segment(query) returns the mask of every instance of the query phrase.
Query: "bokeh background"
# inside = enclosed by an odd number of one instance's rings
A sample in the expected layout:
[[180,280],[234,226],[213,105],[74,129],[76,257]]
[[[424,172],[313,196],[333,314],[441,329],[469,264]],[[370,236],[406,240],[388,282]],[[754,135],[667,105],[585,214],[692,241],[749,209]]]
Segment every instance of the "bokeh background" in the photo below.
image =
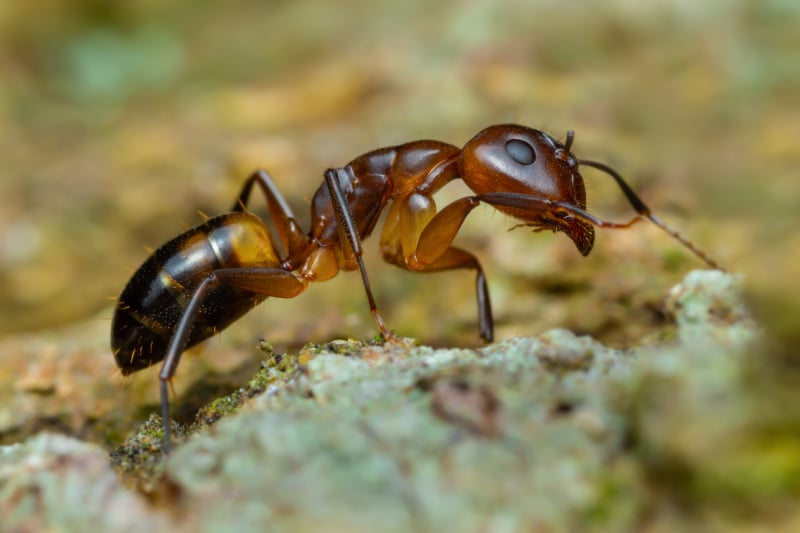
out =
[[[562,139],[567,128],[577,130],[575,153],[616,166],[657,213],[731,270],[743,273],[754,306],[767,328],[786,341],[797,340],[800,239],[797,230],[800,117],[800,4],[791,0],[559,1],[408,0],[403,2],[294,0],[206,2],[188,1],[43,0],[35,3],[2,2],[0,21],[0,335],[39,331],[110,317],[114,296],[151,249],[201,220],[198,211],[214,215],[229,208],[244,178],[256,167],[267,167],[304,224],[308,219],[308,204],[327,167],[343,165],[366,150],[422,138],[435,138],[461,145],[487,124],[512,121],[543,129]],[[507,230],[514,222],[486,207],[469,218],[458,243],[476,252],[487,270],[497,318],[497,337],[530,334],[561,325],[620,346],[654,334],[665,320],[660,302],[666,288],[702,263],[652,226],[622,232],[600,231],[593,255],[582,259],[565,236]],[[477,344],[473,278],[466,272],[420,276],[382,265],[371,238],[367,261],[381,309],[391,328],[430,344]],[[344,274],[290,301],[270,300],[223,336],[251,349],[258,337],[286,347],[343,336],[368,337],[375,333],[356,274]],[[626,219],[630,213],[620,193],[605,175],[586,170],[590,209],[609,218]],[[457,184],[442,193],[440,205],[465,193]]]

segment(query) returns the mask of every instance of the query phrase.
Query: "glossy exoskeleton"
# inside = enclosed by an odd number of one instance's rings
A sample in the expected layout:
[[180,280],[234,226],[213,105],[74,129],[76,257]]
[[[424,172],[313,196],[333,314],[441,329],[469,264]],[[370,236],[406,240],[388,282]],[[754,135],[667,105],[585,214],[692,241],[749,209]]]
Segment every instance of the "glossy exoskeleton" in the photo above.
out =
[[[487,127],[472,138],[462,149],[444,142],[423,140],[367,152],[341,168],[328,170],[312,201],[311,230],[304,233],[268,173],[260,169],[248,178],[230,212],[213,218],[171,240],[154,252],[133,276],[119,298],[113,320],[111,345],[119,368],[126,375],[164,360],[160,371],[162,412],[165,432],[165,449],[169,450],[169,406],[167,385],[172,379],[183,351],[219,332],[268,297],[292,298],[305,290],[309,282],[328,280],[342,270],[359,270],[371,312],[383,337],[393,338],[379,315],[362,260],[361,240],[371,235],[384,208],[389,207],[380,238],[380,251],[385,261],[411,271],[432,272],[456,269],[475,270],[480,337],[487,342],[493,339],[493,322],[488,289],[482,267],[474,255],[451,244],[466,216],[481,203],[488,204],[520,221],[522,225],[566,233],[583,256],[592,250],[596,228],[626,228],[645,218],[667,231],[714,269],[720,266],[654,216],[618,173],[602,163],[577,159],[570,151],[575,135],[569,131],[563,144],[544,132],[518,125],[508,124]],[[586,211],[586,194],[579,166],[595,167],[614,179],[638,215],[623,224],[603,221]],[[448,182],[459,178],[475,193],[437,209],[432,196]],[[264,194],[283,254],[275,247],[276,238],[261,219],[246,209],[254,185]]]

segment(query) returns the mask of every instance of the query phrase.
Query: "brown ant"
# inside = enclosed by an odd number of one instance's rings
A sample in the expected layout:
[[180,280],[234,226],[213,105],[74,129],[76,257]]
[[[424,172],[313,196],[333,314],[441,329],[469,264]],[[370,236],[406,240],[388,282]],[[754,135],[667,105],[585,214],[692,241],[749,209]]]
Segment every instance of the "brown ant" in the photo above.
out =
[[[493,125],[476,134],[462,149],[444,142],[425,140],[374,150],[358,157],[342,168],[328,169],[312,201],[311,230],[305,235],[268,173],[260,169],[247,179],[230,213],[216,216],[172,239],[154,252],[132,277],[119,298],[112,325],[111,345],[118,365],[124,376],[164,360],[159,374],[165,450],[170,450],[168,383],[173,379],[182,351],[218,333],[268,297],[292,298],[303,292],[311,281],[326,281],[342,270],[360,270],[371,314],[385,340],[394,338],[379,315],[363,263],[361,241],[372,233],[384,207],[389,206],[379,245],[384,260],[411,271],[430,272],[457,269],[475,270],[480,336],[486,342],[493,340],[493,322],[488,289],[482,267],[474,255],[451,244],[467,215],[483,202],[521,221],[522,225],[566,233],[584,257],[593,249],[595,227],[624,229],[646,218],[670,234],[714,269],[720,266],[657,218],[616,171],[601,163],[577,159],[570,151],[575,135],[569,130],[563,144],[546,133],[520,125]],[[605,222],[586,211],[586,195],[579,165],[594,167],[612,176],[638,215],[625,223]],[[432,196],[447,183],[460,177],[475,194],[456,200],[438,211]],[[284,256],[277,250],[275,237],[263,220],[246,210],[253,185],[262,189]]]

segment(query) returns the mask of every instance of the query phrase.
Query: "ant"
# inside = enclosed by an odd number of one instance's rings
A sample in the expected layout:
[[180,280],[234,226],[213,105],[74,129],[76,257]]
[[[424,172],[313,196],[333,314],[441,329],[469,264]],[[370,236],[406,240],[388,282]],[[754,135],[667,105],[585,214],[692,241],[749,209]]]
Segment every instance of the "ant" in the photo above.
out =
[[[617,172],[605,164],[576,158],[570,151],[576,135],[568,130],[564,144],[542,131],[514,124],[493,125],[479,132],[462,149],[444,142],[424,140],[374,150],[357,157],[343,168],[329,169],[324,172],[325,182],[317,189],[311,204],[311,231],[304,233],[267,171],[258,170],[247,179],[230,212],[211,218],[169,241],[154,252],[135,273],[119,297],[112,324],[111,349],[124,376],[164,360],[159,375],[165,452],[170,452],[168,388],[184,350],[218,333],[268,297],[291,298],[303,292],[311,281],[326,281],[342,270],[359,270],[371,313],[384,340],[394,340],[377,310],[362,258],[361,240],[371,235],[384,208],[389,206],[379,244],[384,260],[407,270],[425,272],[466,269],[475,270],[480,338],[489,343],[493,338],[493,319],[485,274],[476,256],[451,244],[467,215],[483,202],[521,221],[520,225],[566,233],[584,257],[594,248],[594,227],[622,229],[646,218],[678,240],[712,268],[721,269],[719,265],[655,216]],[[623,224],[604,221],[586,211],[586,193],[579,166],[594,167],[615,180],[637,215]],[[475,194],[456,200],[438,211],[432,196],[451,180],[461,178]],[[262,219],[246,209],[254,185],[263,192],[278,240]]]

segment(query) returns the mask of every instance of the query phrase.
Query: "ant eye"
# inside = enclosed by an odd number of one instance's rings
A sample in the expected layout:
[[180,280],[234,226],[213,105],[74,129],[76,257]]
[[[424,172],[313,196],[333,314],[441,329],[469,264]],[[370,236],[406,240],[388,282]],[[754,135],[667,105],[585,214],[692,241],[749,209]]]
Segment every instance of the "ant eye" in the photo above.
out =
[[512,139],[505,144],[505,148],[508,154],[518,163],[524,165],[531,165],[535,160],[535,153],[532,147],[527,142],[517,139]]

